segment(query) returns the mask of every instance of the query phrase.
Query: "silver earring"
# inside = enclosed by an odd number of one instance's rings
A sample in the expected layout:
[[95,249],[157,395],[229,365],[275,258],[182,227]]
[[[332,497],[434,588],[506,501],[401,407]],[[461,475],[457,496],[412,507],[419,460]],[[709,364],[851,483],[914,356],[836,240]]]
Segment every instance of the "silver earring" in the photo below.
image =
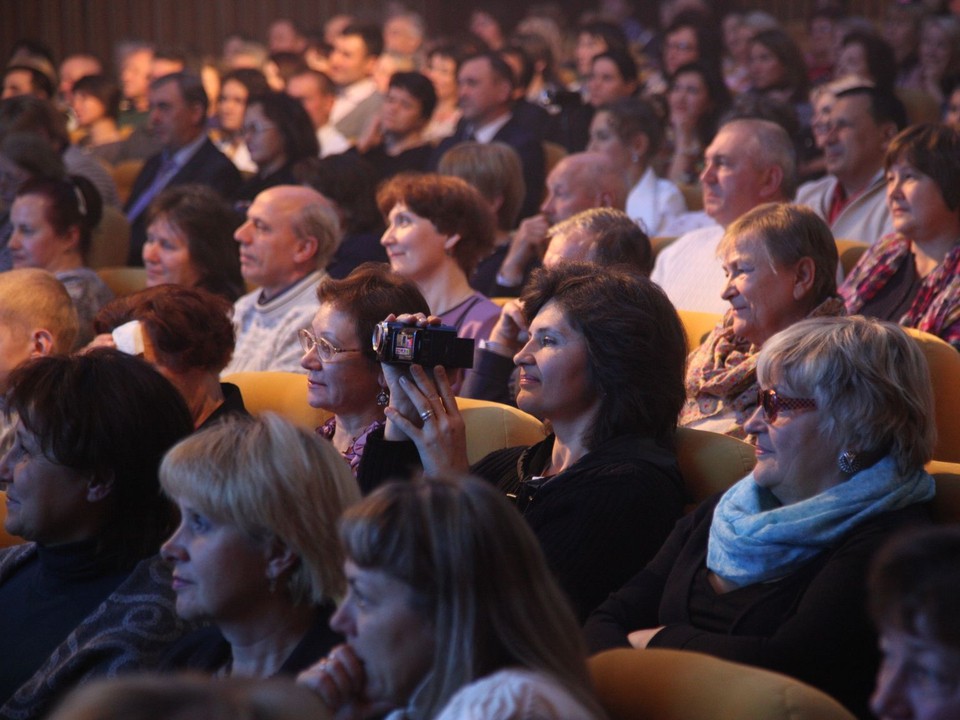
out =
[[376,397],[376,402],[378,406],[383,407],[388,405],[389,401],[389,389],[381,387]]
[[862,459],[855,451],[849,450],[843,450],[838,457],[838,466],[843,473],[852,475],[861,471],[864,466]]

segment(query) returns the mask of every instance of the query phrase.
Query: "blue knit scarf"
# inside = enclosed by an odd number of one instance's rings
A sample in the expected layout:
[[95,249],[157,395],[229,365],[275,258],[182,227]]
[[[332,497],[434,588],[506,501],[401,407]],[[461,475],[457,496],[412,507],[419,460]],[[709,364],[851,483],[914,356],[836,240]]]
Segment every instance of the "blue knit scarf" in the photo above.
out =
[[932,499],[935,493],[935,480],[921,468],[905,477],[898,471],[894,459],[888,456],[844,482],[811,498],[784,506],[766,489],[756,485],[752,473],[734,485],[722,496],[715,509],[708,542],[707,568],[739,587],[785,577],[837,542],[855,527],[880,514]]

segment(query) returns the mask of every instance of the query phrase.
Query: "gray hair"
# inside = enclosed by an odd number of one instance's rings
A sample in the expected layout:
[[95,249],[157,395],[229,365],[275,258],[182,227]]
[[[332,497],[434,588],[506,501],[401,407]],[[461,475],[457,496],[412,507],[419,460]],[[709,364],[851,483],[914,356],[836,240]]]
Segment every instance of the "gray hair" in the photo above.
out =
[[762,387],[777,381],[798,395],[815,399],[822,415],[821,428],[825,434],[842,439],[845,449],[857,452],[881,452],[894,458],[901,473],[915,472],[931,459],[936,438],[932,387],[927,362],[919,346],[897,325],[859,316],[847,317],[825,317],[803,320],[776,334],[764,343],[758,358],[757,375]]

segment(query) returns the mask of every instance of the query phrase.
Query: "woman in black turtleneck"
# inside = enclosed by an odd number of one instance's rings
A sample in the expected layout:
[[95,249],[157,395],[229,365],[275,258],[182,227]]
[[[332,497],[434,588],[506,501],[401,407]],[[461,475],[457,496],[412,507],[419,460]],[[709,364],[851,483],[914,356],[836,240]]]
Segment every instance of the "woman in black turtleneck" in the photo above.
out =
[[0,717],[39,717],[63,691],[85,678],[151,667],[160,653],[186,629],[174,614],[168,570],[157,554],[160,543],[174,525],[175,513],[160,492],[156,472],[165,450],[192,430],[190,414],[176,389],[142,360],[111,350],[97,350],[82,356],[39,358],[19,367],[10,377],[6,407],[18,417],[15,445],[0,462],[0,480],[6,489],[6,530],[31,542],[0,551],[0,631],[4,651],[0,655]]

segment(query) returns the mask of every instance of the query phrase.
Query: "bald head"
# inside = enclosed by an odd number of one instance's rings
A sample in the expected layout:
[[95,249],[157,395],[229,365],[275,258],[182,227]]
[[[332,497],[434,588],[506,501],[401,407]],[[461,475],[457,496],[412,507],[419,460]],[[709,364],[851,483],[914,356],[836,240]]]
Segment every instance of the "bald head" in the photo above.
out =
[[559,162],[547,178],[547,197],[540,209],[552,225],[587,209],[602,207],[621,209],[625,207],[627,192],[626,180],[622,172],[616,169],[605,155],[593,152],[570,154]]

